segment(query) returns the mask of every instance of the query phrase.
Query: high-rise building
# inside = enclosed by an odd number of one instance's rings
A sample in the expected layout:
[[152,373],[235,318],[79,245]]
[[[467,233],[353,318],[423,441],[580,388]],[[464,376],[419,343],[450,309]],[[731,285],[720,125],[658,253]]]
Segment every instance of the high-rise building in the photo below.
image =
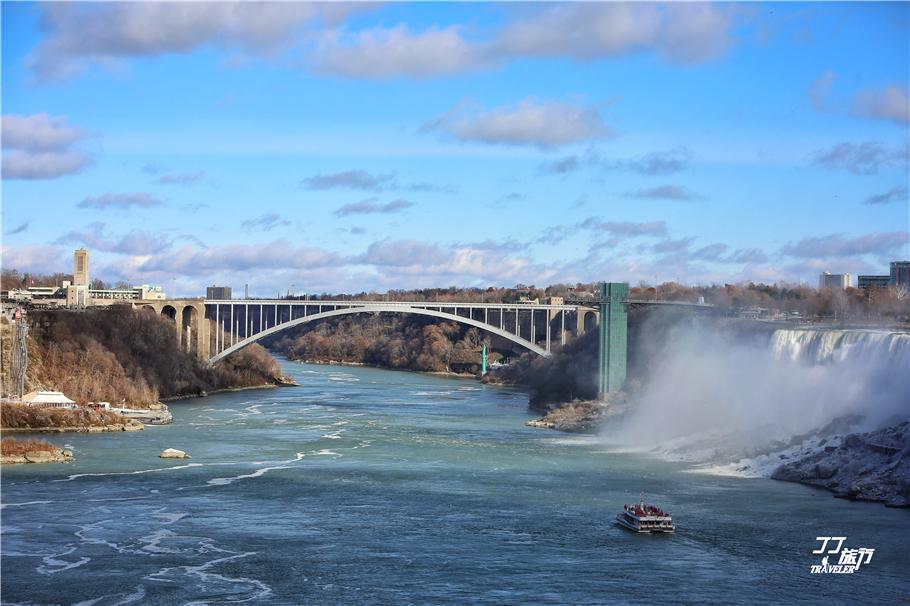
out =
[[886,275],[858,275],[858,288],[862,289],[875,288],[887,288],[890,283],[890,276]]
[[892,261],[890,264],[890,284],[896,286],[901,286],[910,287],[910,261]]
[[214,285],[206,288],[206,299],[215,300],[227,300],[232,298],[232,288],[228,286],[216,286]]
[[89,252],[85,249],[80,248],[75,251],[74,254],[73,284],[77,286],[84,286],[88,287],[90,284],[89,261]]
[[823,272],[819,278],[819,289],[829,288],[842,290],[852,286],[852,277],[850,273],[842,274],[834,274],[827,272]]

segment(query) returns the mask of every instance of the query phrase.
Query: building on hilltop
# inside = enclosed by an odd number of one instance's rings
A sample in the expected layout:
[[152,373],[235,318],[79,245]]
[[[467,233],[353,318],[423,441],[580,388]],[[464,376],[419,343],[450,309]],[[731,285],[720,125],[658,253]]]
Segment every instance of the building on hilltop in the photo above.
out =
[[858,276],[858,287],[865,289],[873,287],[878,288],[886,288],[890,286],[894,287],[901,286],[910,288],[910,261],[892,261],[890,264],[890,271],[889,275],[862,275]]
[[73,281],[64,280],[60,286],[46,287],[29,287],[22,289],[13,289],[3,294],[4,300],[27,302],[37,306],[50,307],[65,306],[71,308],[82,308],[95,305],[107,305],[115,303],[142,300],[165,300],[167,297],[162,287],[145,284],[122,289],[91,289],[90,284],[90,255],[86,249],[74,250],[73,265]]
[[910,261],[892,261],[890,264],[890,284],[893,286],[902,286],[910,288]]
[[85,248],[81,248],[74,251],[74,262],[73,285],[90,287],[89,259],[89,253]]
[[73,264],[73,282],[70,284],[64,284],[67,307],[85,308],[89,303],[90,271],[90,264],[89,253],[85,248],[81,248],[74,251]]
[[858,282],[857,284],[859,289],[878,288],[887,288],[890,284],[890,275],[859,275],[857,278]]
[[206,288],[206,299],[213,300],[228,300],[232,298],[232,288],[229,286],[217,286],[213,285]]
[[823,289],[827,288],[843,290],[852,286],[852,277],[850,273],[840,274],[834,274],[827,272],[823,272],[819,278],[819,289]]

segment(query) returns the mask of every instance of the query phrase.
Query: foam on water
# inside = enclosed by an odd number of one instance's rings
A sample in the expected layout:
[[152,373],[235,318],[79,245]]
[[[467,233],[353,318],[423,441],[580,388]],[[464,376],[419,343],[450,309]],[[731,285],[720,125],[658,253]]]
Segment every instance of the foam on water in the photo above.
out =
[[32,501],[17,503],[0,503],[0,509],[11,507],[24,507],[36,505],[40,505],[53,503],[56,501],[50,500],[40,500],[36,501]]
[[220,478],[212,478],[205,483],[212,486],[221,486],[228,485],[238,480],[261,477],[270,471],[281,469],[285,469],[289,467],[289,465],[282,465],[278,466],[268,467],[261,468],[249,474],[245,474],[236,476]]
[[59,553],[43,557],[42,562],[36,569],[39,574],[46,575],[56,574],[63,571],[82,566],[90,562],[92,558],[88,557],[82,557],[75,561],[69,561],[61,559],[63,556],[71,554],[79,548],[77,546],[73,546],[68,549]]
[[85,477],[99,477],[125,475],[137,475],[142,474],[163,472],[203,466],[203,463],[190,463],[182,465],[125,472],[88,473],[78,474],[73,474],[64,479],[52,480],[56,482],[66,482]]

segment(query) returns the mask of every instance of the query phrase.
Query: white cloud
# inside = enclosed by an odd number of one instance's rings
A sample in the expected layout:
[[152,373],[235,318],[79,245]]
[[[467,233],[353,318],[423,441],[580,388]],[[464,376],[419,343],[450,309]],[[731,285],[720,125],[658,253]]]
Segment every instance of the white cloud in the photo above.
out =
[[316,3],[280,2],[129,2],[125,3],[48,3],[43,6],[43,25],[49,34],[30,59],[31,67],[41,80],[55,80],[77,75],[93,63],[107,65],[124,58],[155,56],[170,53],[184,53],[209,45],[256,54],[273,52],[292,42],[305,24],[318,16],[321,10]]
[[384,204],[378,202],[377,198],[370,198],[359,202],[346,204],[333,213],[338,216],[346,216],[356,214],[374,214],[378,213],[387,214],[396,213],[415,206],[415,203],[404,199],[396,199]]
[[72,230],[58,238],[53,244],[77,244],[103,252],[109,252],[126,255],[148,255],[165,251],[171,247],[173,238],[163,233],[153,233],[139,229],[135,229],[121,236],[113,236],[105,232],[106,224],[102,222],[93,222],[80,229]]
[[361,169],[356,169],[334,173],[314,175],[301,180],[300,187],[311,190],[322,190],[344,188],[367,191],[381,191],[393,184],[394,174],[373,174]]
[[157,178],[156,182],[160,184],[173,185],[191,185],[201,180],[205,177],[205,171],[196,171],[196,172],[165,174]]
[[910,147],[899,148],[890,148],[877,142],[871,141],[857,144],[849,142],[843,142],[825,150],[818,150],[813,157],[814,163],[829,168],[846,170],[855,174],[865,175],[876,174],[882,168],[906,167],[910,156]]
[[640,52],[654,51],[674,63],[695,63],[718,57],[732,44],[732,15],[729,10],[704,3],[657,4],[651,3],[582,3],[559,4],[546,9],[537,15],[508,25],[493,46],[496,54],[509,56],[568,57],[578,60],[590,60],[620,56]]
[[548,57],[559,56],[569,56],[577,59],[588,60],[600,57],[621,55],[646,48],[658,37],[661,26],[661,12],[657,5],[649,4],[613,3],[581,3],[577,4],[559,4],[532,17],[514,22],[506,26],[495,46],[498,52],[503,55]]
[[88,155],[73,147],[86,138],[86,133],[81,129],[67,125],[65,117],[53,117],[43,113],[26,116],[7,114],[2,117],[2,132],[3,150],[9,150],[2,156],[2,177],[8,179],[51,179],[75,173],[86,167],[92,161]]
[[567,58],[582,62],[642,52],[655,52],[671,62],[689,64],[708,60],[721,55],[732,45],[733,11],[704,3],[666,4],[636,3],[582,3],[549,4],[531,16],[514,20],[482,40],[468,39],[460,26],[432,26],[417,32],[405,25],[371,28],[356,32],[332,31],[321,35],[313,61],[317,70],[349,77],[379,79],[399,77],[423,78],[445,76],[494,67],[508,60],[531,57],[542,58]]
[[79,172],[90,163],[90,159],[83,154],[75,152],[57,152],[37,153],[11,152],[2,155],[2,176],[6,179],[20,179],[27,180],[50,179],[61,177]]
[[461,141],[474,141],[492,144],[536,146],[546,148],[603,138],[609,135],[609,129],[602,120],[596,107],[560,102],[539,102],[528,97],[517,105],[486,110],[461,104],[423,127],[424,131],[441,130]]
[[312,60],[317,70],[349,77],[376,79],[401,77],[424,78],[458,73],[474,69],[488,62],[482,49],[463,38],[459,27],[453,26],[443,28],[433,27],[421,32],[413,32],[405,24],[389,28],[372,28],[353,33],[337,31],[325,33]]
[[618,237],[656,236],[666,236],[668,232],[665,221],[638,222],[622,221],[603,221],[597,218],[591,217],[582,222],[581,227],[597,231],[602,231]]
[[818,110],[825,109],[830,92],[837,75],[833,70],[829,69],[824,72],[815,80],[810,85],[807,90],[807,94],[814,108]]
[[291,221],[276,213],[266,213],[254,219],[245,220],[241,223],[243,228],[264,231],[270,231],[278,227],[283,227],[291,225]]
[[692,154],[686,147],[681,146],[668,150],[648,153],[636,158],[619,162],[616,167],[627,168],[636,172],[649,176],[670,174],[684,170],[690,163]]
[[15,149],[30,152],[44,152],[64,150],[85,136],[85,132],[81,129],[67,125],[65,117],[54,117],[43,113],[25,116],[9,114],[2,117],[2,145],[4,149]]
[[81,208],[93,208],[102,209],[117,208],[126,209],[132,207],[138,207],[145,208],[163,205],[161,200],[147,193],[142,192],[126,193],[112,193],[108,192],[100,196],[92,197],[86,197],[77,205]]
[[22,246],[3,246],[0,250],[0,264],[4,270],[11,270],[16,269],[22,272],[49,274],[61,271],[65,267],[64,252],[63,247],[52,245],[26,245]]
[[673,63],[692,64],[721,56],[733,43],[733,10],[705,3],[588,3],[546,4],[529,16],[513,19],[495,32],[480,31],[478,36],[467,36],[463,25],[430,25],[417,31],[406,24],[351,29],[339,26],[351,13],[373,8],[369,3],[328,4],[293,2],[132,2],[124,3],[44,3],[42,25],[48,35],[28,60],[39,81],[55,81],[79,75],[92,65],[115,67],[127,59],[191,52],[201,48],[215,48],[230,54],[230,61],[237,63],[252,57],[277,55],[291,48],[304,48],[309,54],[307,61],[316,71],[355,78],[384,79],[400,77],[423,78],[453,75],[497,66],[509,60],[529,57],[558,58],[587,61],[638,53],[653,52]]
[[806,237],[795,243],[789,243],[780,249],[783,254],[795,257],[810,258],[843,257],[852,257],[868,254],[885,254],[894,252],[901,249],[905,251],[910,235],[905,231],[895,231],[891,232],[877,232],[849,238],[839,234],[834,234],[818,237]]
[[896,86],[889,86],[882,89],[870,89],[862,91],[855,96],[853,103],[852,110],[855,115],[891,121],[904,125],[910,123],[910,93],[906,87]]
[[628,194],[630,197],[648,199],[666,199],[680,201],[690,201],[702,199],[703,197],[682,187],[674,185],[664,185],[655,187],[639,189]]
[[179,249],[168,255],[151,257],[137,266],[137,270],[144,272],[168,272],[172,275],[195,276],[205,276],[221,272],[237,272],[257,270],[271,271],[277,268],[302,269],[338,266],[344,265],[337,254],[320,248],[307,246],[295,246],[286,240],[282,239],[266,243],[254,244],[212,246],[204,249],[197,249],[190,247]]
[[893,202],[900,202],[908,200],[908,186],[897,186],[887,191],[873,195],[867,198],[864,203],[869,205],[886,204]]

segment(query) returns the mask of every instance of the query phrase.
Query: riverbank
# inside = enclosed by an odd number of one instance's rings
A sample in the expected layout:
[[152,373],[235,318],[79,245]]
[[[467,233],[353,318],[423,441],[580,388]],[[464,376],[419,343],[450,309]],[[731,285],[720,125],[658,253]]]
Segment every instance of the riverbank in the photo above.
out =
[[4,403],[0,406],[0,428],[4,433],[9,432],[21,433],[26,432],[39,432],[54,433],[73,432],[84,433],[138,431],[144,428],[143,423],[116,413],[106,410],[85,408],[81,407],[73,409],[36,408],[20,404]]
[[783,462],[771,475],[772,479],[790,482],[796,482],[829,490],[837,497],[853,500],[880,502],[890,507],[910,508],[910,428],[910,422],[902,423],[872,432],[851,434],[844,436],[834,436],[820,443],[814,451]]
[[193,399],[223,393],[228,393],[262,389],[284,387],[298,387],[301,385],[289,377],[282,376],[272,382],[257,385],[237,387],[230,387],[211,390],[196,394],[186,394],[160,398],[161,402],[169,402]]
[[38,463],[69,462],[73,460],[73,454],[71,450],[60,448],[43,440],[28,440],[4,439],[0,442],[0,465]]
[[28,427],[16,427],[18,428],[4,427],[1,428],[3,433],[91,433],[118,432],[131,432],[145,430],[145,425],[137,421],[127,419],[124,423],[107,425],[90,426],[92,425],[66,427],[50,426]]
[[365,363],[334,360],[298,359],[294,359],[288,358],[288,361],[300,364],[307,364],[333,366],[339,366],[372,368],[382,370],[408,372],[449,378],[472,379],[479,379],[478,374],[474,373],[462,373],[451,371],[430,371],[400,367],[390,367],[382,365]]

